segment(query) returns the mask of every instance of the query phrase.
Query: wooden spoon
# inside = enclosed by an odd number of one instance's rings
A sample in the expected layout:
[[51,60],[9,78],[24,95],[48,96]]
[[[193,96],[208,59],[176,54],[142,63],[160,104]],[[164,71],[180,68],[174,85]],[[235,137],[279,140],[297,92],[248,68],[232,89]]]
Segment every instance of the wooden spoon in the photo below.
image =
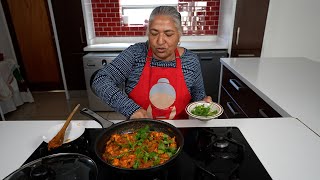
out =
[[48,150],[56,148],[62,145],[63,144],[65,132],[73,116],[77,110],[80,106],[80,104],[78,104],[73,110],[68,117],[62,128],[60,130],[56,135],[56,136],[51,139],[48,144]]

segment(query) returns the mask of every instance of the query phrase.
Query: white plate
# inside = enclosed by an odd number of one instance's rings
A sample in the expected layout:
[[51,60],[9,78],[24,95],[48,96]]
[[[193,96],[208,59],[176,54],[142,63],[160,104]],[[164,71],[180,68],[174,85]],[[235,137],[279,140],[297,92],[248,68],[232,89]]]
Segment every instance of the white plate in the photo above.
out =
[[[85,129],[80,123],[71,122],[66,130],[64,138],[64,142],[62,143],[67,143],[72,141],[76,139],[82,135],[84,133]],[[43,137],[43,140],[47,143],[59,132],[62,127],[64,123],[63,123],[56,125],[50,128],[47,132]]]
[[[199,120],[206,121],[219,117],[223,112],[223,110],[222,106],[216,103],[212,102],[213,103],[208,103],[204,101],[197,101],[199,102],[195,102],[188,104],[188,105],[185,110],[186,110],[187,115],[188,114],[190,119],[197,119]],[[210,106],[212,112],[213,111],[217,110],[218,111],[217,114],[210,116],[198,116],[191,113],[191,112],[196,106],[200,106],[198,105],[204,105],[206,107]]]

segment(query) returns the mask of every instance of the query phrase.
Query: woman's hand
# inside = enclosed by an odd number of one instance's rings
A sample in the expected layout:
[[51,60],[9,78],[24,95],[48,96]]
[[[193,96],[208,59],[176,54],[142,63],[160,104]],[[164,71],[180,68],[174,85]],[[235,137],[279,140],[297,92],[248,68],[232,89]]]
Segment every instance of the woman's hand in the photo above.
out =
[[134,113],[131,115],[130,119],[137,119],[146,118],[150,118],[147,113],[147,111],[141,108],[142,109],[139,109]]
[[202,100],[209,103],[213,102],[211,96],[207,96]]

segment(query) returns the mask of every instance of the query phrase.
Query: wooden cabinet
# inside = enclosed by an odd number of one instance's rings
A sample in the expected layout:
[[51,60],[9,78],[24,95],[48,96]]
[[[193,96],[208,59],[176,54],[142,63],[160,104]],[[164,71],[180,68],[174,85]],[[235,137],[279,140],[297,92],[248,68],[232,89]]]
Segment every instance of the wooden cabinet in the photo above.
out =
[[260,57],[263,40],[266,21],[268,12],[269,0],[238,0],[237,2],[235,16],[231,53],[231,57]]
[[60,48],[64,69],[67,85],[69,90],[85,90],[86,88],[85,84],[84,71],[83,65],[82,58],[85,53],[82,49],[87,46],[86,39],[85,28],[84,24],[81,0],[70,0],[66,1],[62,0],[52,0],[52,6],[56,25]]
[[229,70],[223,66],[223,73],[220,98],[220,103],[224,109],[224,118],[255,118],[280,117],[282,116],[278,113],[262,99],[252,90],[235,75]]

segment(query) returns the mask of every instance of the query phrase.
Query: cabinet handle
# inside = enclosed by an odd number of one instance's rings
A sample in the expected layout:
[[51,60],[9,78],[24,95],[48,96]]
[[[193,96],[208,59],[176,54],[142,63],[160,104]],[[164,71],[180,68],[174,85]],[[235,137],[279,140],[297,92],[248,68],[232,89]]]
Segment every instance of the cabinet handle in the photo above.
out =
[[81,43],[85,43],[84,42],[82,31],[82,27],[80,27],[80,35]]
[[269,118],[269,116],[267,116],[267,115],[264,111],[264,109],[259,109],[258,111],[260,115],[264,118]]
[[242,84],[238,81],[235,79],[230,79],[229,81],[232,86],[238,91],[240,91],[241,88],[243,88]]
[[227,102],[227,106],[233,115],[234,116],[236,116],[240,114],[239,112],[235,111],[233,107],[233,103],[231,102]]
[[90,67],[95,67],[96,65],[95,64],[91,64],[87,63],[87,66]]
[[214,58],[212,57],[201,57],[200,60],[209,61],[210,61]]
[[254,54],[238,54],[238,57],[254,57],[256,55]]
[[107,62],[104,58],[102,61],[102,66],[108,65],[107,64]]
[[239,42],[240,31],[240,27],[238,27],[237,30],[236,43],[237,46]]

